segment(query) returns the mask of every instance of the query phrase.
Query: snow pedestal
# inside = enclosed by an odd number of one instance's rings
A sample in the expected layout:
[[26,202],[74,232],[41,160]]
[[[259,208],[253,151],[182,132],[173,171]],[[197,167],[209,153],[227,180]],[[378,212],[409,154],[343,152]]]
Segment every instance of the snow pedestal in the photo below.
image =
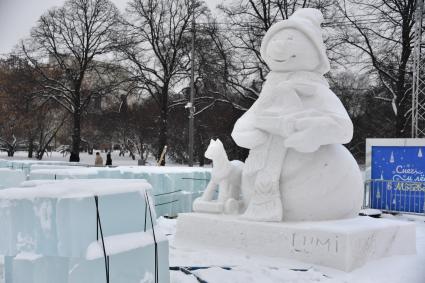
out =
[[[147,207],[146,196],[151,197],[151,186],[144,180],[132,180],[110,179],[108,180],[83,180],[37,181],[27,187],[0,190],[0,254],[5,255],[5,265],[6,283],[32,283],[105,282],[105,269],[102,236],[104,237],[106,254],[109,258],[110,278],[117,278],[113,282],[131,282],[138,283],[155,274],[156,267],[162,282],[169,283],[168,262],[168,241],[161,233],[156,232],[157,252],[156,254],[151,221],[156,225],[153,200]],[[102,235],[100,232],[98,216],[102,227]]]
[[254,254],[276,257],[282,257],[299,260],[305,262],[327,266],[345,271],[350,271],[363,265],[371,260],[393,255],[415,254],[416,250],[415,224],[411,223],[385,219],[375,219],[368,217],[358,217],[350,219],[329,221],[307,222],[279,223],[255,222],[241,220],[236,216],[195,213],[179,214],[175,244],[180,248],[191,248],[198,246],[208,246],[217,248],[232,249]]

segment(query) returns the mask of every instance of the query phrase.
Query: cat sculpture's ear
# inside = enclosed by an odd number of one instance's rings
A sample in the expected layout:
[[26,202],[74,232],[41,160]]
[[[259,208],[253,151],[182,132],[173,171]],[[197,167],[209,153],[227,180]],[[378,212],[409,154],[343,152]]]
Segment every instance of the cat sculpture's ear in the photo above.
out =
[[220,139],[217,138],[215,141],[216,145],[219,145],[223,147],[223,145]]

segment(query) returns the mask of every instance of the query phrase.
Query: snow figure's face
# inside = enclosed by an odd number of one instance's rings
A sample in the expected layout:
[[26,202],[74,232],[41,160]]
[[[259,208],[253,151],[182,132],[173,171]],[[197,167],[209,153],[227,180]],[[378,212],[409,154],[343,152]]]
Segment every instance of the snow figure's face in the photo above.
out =
[[307,36],[306,36],[300,31],[291,28],[287,28],[278,32],[272,37],[267,46],[266,51],[267,57],[266,62],[272,71],[312,71],[318,67],[320,63],[320,56],[314,45]]

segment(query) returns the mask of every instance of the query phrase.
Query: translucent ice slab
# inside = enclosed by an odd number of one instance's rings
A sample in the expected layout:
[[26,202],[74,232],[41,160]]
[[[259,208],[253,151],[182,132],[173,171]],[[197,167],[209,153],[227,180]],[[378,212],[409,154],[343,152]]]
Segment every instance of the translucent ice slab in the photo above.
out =
[[[89,247],[84,258],[49,257],[28,253],[20,253],[15,258],[9,257],[6,260],[5,270],[7,275],[6,282],[21,283],[102,283],[106,282],[106,276],[104,256],[100,241],[94,241]],[[128,283],[155,282],[155,257],[157,258],[158,283],[169,283],[168,241],[164,236],[156,231],[157,249],[157,255],[155,256],[155,248],[154,241],[152,235],[152,229],[145,232],[125,234],[105,238],[105,246],[107,254],[109,258],[109,276],[110,282],[119,283]]]
[[[115,282],[129,283],[154,282],[155,274],[155,247],[151,229],[145,233],[135,233],[109,237],[105,239],[106,250],[109,255],[110,281]],[[86,257],[87,260],[75,266],[70,274],[69,283],[101,283],[105,282],[105,270],[103,252],[98,241],[89,246]],[[169,283],[168,243],[167,238],[156,231],[157,253],[158,282],[163,283]]]
[[27,176],[31,171],[33,166],[49,166],[53,167],[55,166],[59,167],[64,166],[70,167],[87,166],[81,163],[74,163],[59,161],[52,161],[32,160],[0,160],[0,167],[5,168],[14,169],[18,169],[24,171]]
[[[12,188],[0,191],[0,251],[0,255],[13,256],[22,252],[41,254],[46,256],[83,257],[89,244],[97,238],[97,211],[94,196],[98,196],[98,207],[104,235],[106,236],[143,231],[152,227],[147,220],[145,229],[145,192],[150,196],[152,187],[144,180],[98,179],[91,180],[37,181],[32,187]],[[151,205],[154,212],[152,200]]]
[[26,174],[21,170],[14,170],[6,168],[0,168],[0,189],[2,189],[10,187],[15,187],[19,185],[26,180]]
[[[69,261],[67,258],[55,257],[44,257],[40,255],[25,253],[21,253],[14,258],[9,266],[12,268],[6,281],[7,283],[11,282],[16,283],[60,283],[68,283],[68,271]],[[7,273],[8,266],[5,267]]]
[[30,180],[94,179],[95,178],[146,179],[152,186],[156,204],[156,211],[158,216],[169,215],[177,215],[177,213],[192,211],[192,203],[205,189],[211,177],[211,169],[205,168],[172,167],[142,166],[133,167],[128,166],[111,168],[103,167],[55,169],[44,169],[32,170],[30,174]]
[[80,179],[94,179],[98,177],[98,172],[97,168],[74,167],[76,168],[69,168],[63,169],[65,168],[53,169],[40,169],[38,168],[30,172],[29,177],[30,180],[49,180]]

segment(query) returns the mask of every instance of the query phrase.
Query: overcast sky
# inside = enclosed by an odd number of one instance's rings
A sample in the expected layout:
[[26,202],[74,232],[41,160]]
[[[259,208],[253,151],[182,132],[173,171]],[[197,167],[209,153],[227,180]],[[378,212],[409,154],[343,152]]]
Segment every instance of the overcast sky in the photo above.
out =
[[[37,20],[45,11],[54,6],[61,6],[66,0],[0,0],[0,55],[10,52],[19,41],[19,40],[28,36],[31,28],[35,25]],[[129,0],[112,0],[122,12],[125,8],[126,4]],[[205,0],[212,10],[217,4],[223,2],[220,0]]]

